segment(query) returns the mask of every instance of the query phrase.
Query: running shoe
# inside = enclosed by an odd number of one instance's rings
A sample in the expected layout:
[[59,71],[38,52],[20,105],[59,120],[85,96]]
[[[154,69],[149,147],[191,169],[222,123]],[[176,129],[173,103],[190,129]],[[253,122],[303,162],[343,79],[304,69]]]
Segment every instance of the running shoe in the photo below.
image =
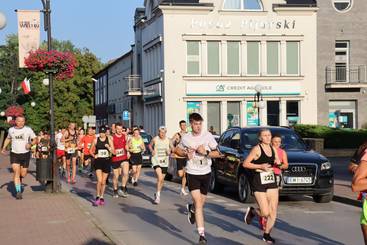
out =
[[188,193],[183,189],[181,189],[180,195],[182,196],[186,196],[190,193]]
[[275,239],[274,239],[270,236],[270,232],[269,234],[264,233],[263,237],[263,241],[267,242],[265,243],[274,244],[275,243]]
[[127,188],[126,187],[124,188],[120,188],[118,191],[119,196],[126,198],[128,196],[127,192]]
[[137,187],[138,186],[138,182],[136,180],[133,184],[134,187]]
[[113,198],[118,198],[119,196],[118,191],[116,190],[112,191],[115,192],[113,194]]
[[248,225],[251,224],[252,221],[255,216],[254,212],[254,208],[252,207],[248,207],[246,213],[244,217],[244,220]]
[[105,205],[105,201],[104,198],[100,198],[100,204],[101,206]]
[[90,172],[88,176],[90,177],[88,178],[93,178],[93,173]]
[[207,240],[206,240],[205,236],[200,236],[198,244],[200,245],[204,245],[207,244]]
[[22,198],[22,193],[21,192],[17,192],[16,194],[16,198],[17,200],[21,200]]
[[188,222],[193,225],[194,223],[195,225],[195,213],[193,209],[193,204],[187,204],[186,206],[187,210],[187,214]]
[[67,179],[67,183],[70,183],[71,182],[71,178],[69,176]]
[[93,206],[99,206],[100,205],[100,201],[99,197],[96,197],[95,201],[93,202]]
[[158,196],[155,192],[154,197],[154,204],[158,205],[160,202],[160,196]]
[[71,182],[71,184],[74,184],[72,185],[76,184],[76,180],[74,178]]

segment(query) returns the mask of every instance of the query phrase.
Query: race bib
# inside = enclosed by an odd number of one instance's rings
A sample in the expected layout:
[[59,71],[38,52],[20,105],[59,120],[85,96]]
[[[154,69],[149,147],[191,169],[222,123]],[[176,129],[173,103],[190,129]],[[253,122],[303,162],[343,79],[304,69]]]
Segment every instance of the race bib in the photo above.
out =
[[100,149],[102,150],[98,150],[98,155],[97,153],[98,158],[108,158],[109,156],[109,151],[105,149]]
[[41,146],[41,151],[43,152],[47,152],[48,151],[48,147],[43,146],[42,148]]
[[68,154],[74,154],[75,153],[75,149],[73,148],[69,148],[67,151]]
[[125,150],[123,149],[116,149],[116,157],[120,157],[124,155],[125,155]]
[[275,176],[273,172],[261,172],[260,174],[261,184],[268,184],[275,183]]
[[90,149],[92,144],[90,143],[88,143],[87,146],[88,149]]
[[208,160],[205,156],[204,158],[200,160],[201,159],[196,159],[194,158],[192,162],[195,164],[193,165],[200,166],[206,166],[210,163],[208,163]]

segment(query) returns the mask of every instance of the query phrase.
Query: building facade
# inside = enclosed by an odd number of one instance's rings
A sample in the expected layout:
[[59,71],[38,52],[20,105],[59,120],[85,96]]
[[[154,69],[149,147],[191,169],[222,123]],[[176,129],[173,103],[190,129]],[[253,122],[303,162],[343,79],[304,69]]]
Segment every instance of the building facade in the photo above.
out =
[[367,54],[367,44],[365,40],[367,36],[367,2],[354,0],[328,0],[326,1],[318,1],[318,40],[317,38],[318,48],[318,120],[319,124],[326,125],[332,127],[355,128],[367,127],[367,85],[366,76]]
[[[166,125],[171,135],[177,129],[179,120],[188,118],[189,113],[196,111],[201,113],[205,120],[205,128],[219,134],[231,126],[276,125],[288,125],[294,123],[317,124],[317,56],[316,47],[317,6],[309,1],[287,1],[281,0],[263,1],[257,0],[165,1],[145,0],[145,17],[135,18],[135,34],[141,37],[140,51],[142,64],[141,75],[144,105],[144,124],[149,133],[154,133],[160,125]],[[255,103],[255,88],[261,88],[260,103]],[[258,110],[259,105],[264,108]]]

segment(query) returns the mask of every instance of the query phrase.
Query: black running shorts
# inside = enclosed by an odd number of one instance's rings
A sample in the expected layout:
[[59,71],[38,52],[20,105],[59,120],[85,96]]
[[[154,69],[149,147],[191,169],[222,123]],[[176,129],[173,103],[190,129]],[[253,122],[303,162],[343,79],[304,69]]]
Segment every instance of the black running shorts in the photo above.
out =
[[110,171],[111,159],[109,158],[98,158],[100,159],[96,158],[94,164],[95,170],[102,170],[103,173],[110,173]]
[[190,192],[196,190],[200,190],[200,193],[204,195],[207,195],[209,187],[211,175],[211,173],[209,173],[205,175],[197,175],[187,174],[187,176],[188,188]]
[[268,184],[262,184],[261,182],[260,173],[256,172],[257,173],[253,173],[250,183],[252,193],[257,192],[267,192],[268,189],[278,189],[278,185],[276,182]]
[[19,154],[11,152],[10,155],[10,160],[11,164],[20,164],[20,166],[24,168],[28,168],[29,166],[29,165],[31,154],[30,152],[24,153]]
[[141,153],[131,153],[130,158],[130,164],[133,165],[142,165],[143,162],[142,155]]
[[183,170],[186,165],[187,160],[185,159],[187,158],[176,158],[177,166],[177,171]]

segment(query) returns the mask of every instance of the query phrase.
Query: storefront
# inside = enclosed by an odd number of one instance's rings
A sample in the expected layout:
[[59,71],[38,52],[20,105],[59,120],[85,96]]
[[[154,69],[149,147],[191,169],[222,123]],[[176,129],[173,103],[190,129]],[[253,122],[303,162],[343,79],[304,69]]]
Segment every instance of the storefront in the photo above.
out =
[[[312,5],[287,5],[285,1],[260,1],[214,0],[203,3],[199,1],[186,4],[162,2],[159,6],[152,7],[151,19],[147,20],[143,32],[143,44],[153,46],[153,42],[159,42],[155,46],[161,49],[160,71],[162,86],[162,114],[158,116],[168,128],[170,134],[174,133],[180,120],[187,119],[191,112],[200,112],[205,120],[205,128],[213,133],[220,134],[229,127],[265,125],[284,126],[296,123],[317,124],[316,46],[316,20],[317,8]],[[255,87],[261,87],[260,102],[256,102]],[[149,32],[152,38],[147,38]],[[152,29],[160,31],[154,33]]]

